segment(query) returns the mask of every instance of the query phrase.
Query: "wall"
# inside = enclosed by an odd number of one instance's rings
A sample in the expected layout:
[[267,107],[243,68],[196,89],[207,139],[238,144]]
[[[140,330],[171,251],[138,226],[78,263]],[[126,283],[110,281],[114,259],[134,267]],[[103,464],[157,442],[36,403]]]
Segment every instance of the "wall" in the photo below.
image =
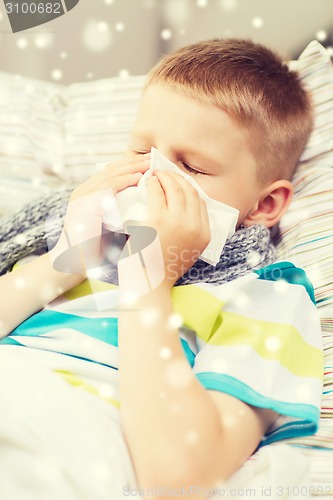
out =
[[[77,6],[65,15],[53,21],[35,28],[13,34],[2,2],[0,6],[0,70],[64,83],[109,77],[128,72],[132,74],[145,74],[161,54],[187,43],[210,37],[231,36],[249,37],[272,46],[287,56],[296,56],[308,41],[317,37],[323,39],[333,25],[333,15],[332,0],[80,0]],[[326,41],[330,44],[329,35]]]

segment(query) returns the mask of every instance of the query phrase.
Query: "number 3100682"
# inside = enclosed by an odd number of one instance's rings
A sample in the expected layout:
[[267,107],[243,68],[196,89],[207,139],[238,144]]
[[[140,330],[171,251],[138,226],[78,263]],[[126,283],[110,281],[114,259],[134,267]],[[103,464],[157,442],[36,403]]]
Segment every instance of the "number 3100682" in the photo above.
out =
[[42,14],[46,13],[47,14],[62,14],[61,5],[60,3],[40,3],[42,2],[30,3],[25,2],[21,3],[5,3],[6,10],[8,14],[33,14],[37,13]]

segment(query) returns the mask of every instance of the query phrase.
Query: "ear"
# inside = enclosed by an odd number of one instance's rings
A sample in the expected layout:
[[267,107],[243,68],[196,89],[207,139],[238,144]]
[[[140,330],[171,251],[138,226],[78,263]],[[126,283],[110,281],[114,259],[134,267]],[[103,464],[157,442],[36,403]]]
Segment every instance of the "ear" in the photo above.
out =
[[243,225],[248,226],[261,223],[267,227],[271,227],[278,223],[287,209],[291,201],[293,194],[293,187],[290,181],[286,180],[280,180],[272,183],[264,190],[259,199],[251,211],[246,216],[242,223]]

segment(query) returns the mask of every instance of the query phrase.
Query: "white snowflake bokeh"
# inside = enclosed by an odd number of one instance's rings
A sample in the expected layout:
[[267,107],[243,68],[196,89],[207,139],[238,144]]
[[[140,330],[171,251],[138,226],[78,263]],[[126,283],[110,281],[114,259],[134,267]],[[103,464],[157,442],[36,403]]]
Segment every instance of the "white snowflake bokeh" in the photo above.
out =
[[160,351],[160,357],[163,359],[169,359],[171,357],[172,353],[171,349],[167,347],[162,347]]
[[104,399],[113,398],[115,395],[115,391],[112,385],[110,384],[105,383],[101,385],[98,390],[99,395]]
[[52,71],[51,76],[53,80],[58,81],[62,79],[63,75],[63,73],[61,69],[57,68]]
[[181,27],[189,21],[191,13],[191,0],[182,0],[180,3],[179,0],[167,0],[163,5],[163,15],[165,22],[175,27]]
[[264,22],[262,18],[260,17],[254,17],[252,20],[252,26],[257,29],[259,29],[263,26]]
[[170,40],[172,37],[172,31],[170,29],[166,28],[161,31],[161,38],[164,40]]
[[39,49],[48,49],[53,46],[55,39],[55,37],[53,33],[39,33],[34,36],[34,45]]
[[120,78],[125,79],[129,77],[130,73],[128,69],[122,68],[124,69],[119,70],[118,75]]
[[301,402],[305,403],[309,401],[311,401],[312,395],[313,397],[312,392],[310,388],[307,384],[300,384],[296,392],[296,396],[299,402]]
[[223,10],[230,12],[237,9],[238,5],[238,0],[220,0],[220,5]]
[[122,22],[117,22],[115,25],[115,30],[118,32],[123,32],[125,29],[125,24]]
[[327,39],[328,35],[328,33],[324,30],[320,30],[316,33],[316,37],[318,41],[323,42]]
[[188,365],[182,360],[177,360],[169,361],[165,368],[165,379],[169,385],[175,388],[182,389],[189,385],[192,381],[192,373],[189,369]]
[[109,48],[113,40],[113,36],[109,26],[105,21],[91,19],[87,21],[84,27],[82,35],[82,40],[85,47],[91,51],[96,52],[102,52]]
[[265,344],[266,348],[270,351],[276,351],[281,348],[281,341],[277,335],[271,335],[266,339]]
[[23,289],[26,285],[26,280],[24,278],[20,277],[19,277],[15,279],[14,282],[15,287],[19,289]]
[[28,41],[25,37],[21,37],[19,38],[18,38],[16,43],[18,48],[20,49],[24,49],[28,47]]
[[171,328],[179,328],[181,327],[183,323],[183,319],[181,315],[176,313],[172,313],[169,318],[168,323]]

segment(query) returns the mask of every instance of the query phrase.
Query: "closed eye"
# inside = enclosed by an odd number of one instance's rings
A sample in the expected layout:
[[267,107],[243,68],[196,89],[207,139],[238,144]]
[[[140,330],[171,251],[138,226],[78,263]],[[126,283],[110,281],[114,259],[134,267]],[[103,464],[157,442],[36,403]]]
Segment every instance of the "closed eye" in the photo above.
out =
[[195,169],[194,169],[187,164],[183,162],[181,162],[181,163],[188,172],[193,174],[196,175],[208,175],[204,172],[199,171]]
[[150,150],[136,150],[132,152],[136,154],[138,155],[142,155],[150,153]]

